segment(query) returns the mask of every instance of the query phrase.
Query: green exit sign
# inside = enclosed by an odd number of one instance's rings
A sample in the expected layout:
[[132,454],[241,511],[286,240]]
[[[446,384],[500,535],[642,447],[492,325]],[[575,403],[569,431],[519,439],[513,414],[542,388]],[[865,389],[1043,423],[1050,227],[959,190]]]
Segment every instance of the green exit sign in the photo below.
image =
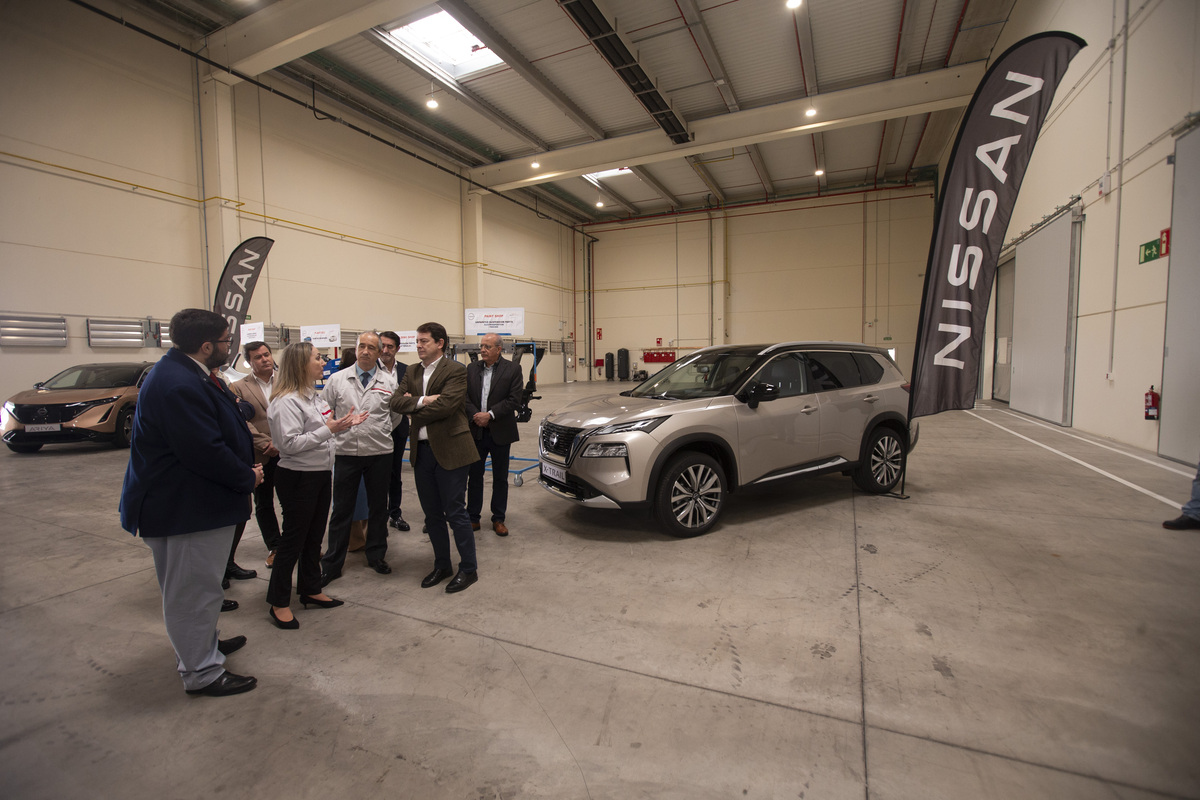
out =
[[1170,229],[1168,228],[1160,232],[1159,239],[1142,244],[1139,248],[1139,264],[1143,264],[1161,257],[1168,256],[1170,252]]

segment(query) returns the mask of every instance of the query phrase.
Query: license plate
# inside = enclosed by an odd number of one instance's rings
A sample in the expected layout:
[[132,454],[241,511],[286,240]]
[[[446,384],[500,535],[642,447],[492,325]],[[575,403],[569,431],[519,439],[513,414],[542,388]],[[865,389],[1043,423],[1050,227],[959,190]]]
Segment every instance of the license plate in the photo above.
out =
[[566,470],[562,468],[544,461],[540,462],[542,474],[546,477],[565,485],[567,481],[566,474]]
[[24,426],[24,431],[31,433],[36,433],[57,432],[61,430],[61,424],[57,423],[50,423],[46,424],[31,424]]

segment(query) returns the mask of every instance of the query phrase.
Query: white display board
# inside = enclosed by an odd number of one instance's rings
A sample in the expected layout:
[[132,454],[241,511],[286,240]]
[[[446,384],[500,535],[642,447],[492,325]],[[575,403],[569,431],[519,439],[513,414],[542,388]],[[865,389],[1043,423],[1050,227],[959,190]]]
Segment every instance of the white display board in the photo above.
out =
[[1196,312],[1200,299],[1200,227],[1196,224],[1200,217],[1200,131],[1193,130],[1176,142],[1169,270],[1166,306],[1165,334],[1158,453],[1163,456],[1192,465],[1200,454],[1200,349],[1200,315]]
[[303,325],[299,328],[301,341],[309,341],[317,348],[341,347],[341,328],[339,323],[329,325],[313,325],[309,326]]
[[265,337],[265,323],[259,322],[257,323],[244,323],[241,327],[240,334],[242,346],[250,342],[259,341],[263,341]]
[[416,341],[417,333],[414,329],[413,331],[396,331],[399,338],[398,352],[407,353],[412,353],[416,352]]
[[464,330],[466,336],[479,336],[491,333],[502,335],[524,335],[525,308],[475,308],[465,310],[465,321]]

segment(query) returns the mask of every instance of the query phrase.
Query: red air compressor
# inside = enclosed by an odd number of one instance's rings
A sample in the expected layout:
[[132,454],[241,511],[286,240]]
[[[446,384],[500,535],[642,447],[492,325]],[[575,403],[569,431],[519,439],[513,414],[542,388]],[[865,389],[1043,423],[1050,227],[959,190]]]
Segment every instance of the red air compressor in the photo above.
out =
[[1145,420],[1159,420],[1159,409],[1160,395],[1154,389],[1153,384],[1144,396],[1145,404]]

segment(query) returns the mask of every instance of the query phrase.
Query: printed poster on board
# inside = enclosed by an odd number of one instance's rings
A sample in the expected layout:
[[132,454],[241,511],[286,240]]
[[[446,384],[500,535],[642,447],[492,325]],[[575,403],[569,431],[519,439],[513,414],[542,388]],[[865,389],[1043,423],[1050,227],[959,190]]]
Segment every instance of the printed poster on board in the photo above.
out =
[[525,335],[524,323],[525,313],[524,308],[477,308],[465,310],[465,336],[480,336],[490,333],[495,333],[501,335]]

